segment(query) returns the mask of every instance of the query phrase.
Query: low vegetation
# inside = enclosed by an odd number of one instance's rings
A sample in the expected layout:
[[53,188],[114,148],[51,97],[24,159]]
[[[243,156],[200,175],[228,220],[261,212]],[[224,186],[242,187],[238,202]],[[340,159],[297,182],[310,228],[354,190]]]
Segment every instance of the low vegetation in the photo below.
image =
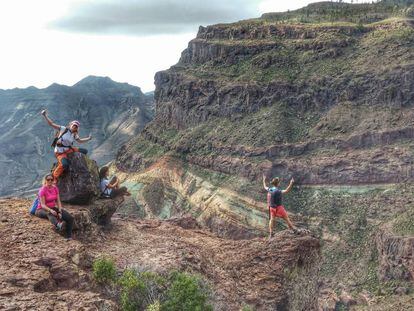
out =
[[93,264],[93,277],[96,282],[100,284],[106,284],[114,282],[116,278],[116,271],[115,264],[113,260],[109,258],[98,258]]
[[126,311],[144,310],[149,311],[205,311],[214,310],[208,302],[210,294],[209,288],[205,282],[200,276],[184,272],[173,271],[167,275],[163,275],[148,271],[143,272],[136,269],[126,269],[118,276],[113,259],[99,258],[93,264],[93,277],[101,286],[112,286],[112,293],[114,297],[118,302],[121,310]]

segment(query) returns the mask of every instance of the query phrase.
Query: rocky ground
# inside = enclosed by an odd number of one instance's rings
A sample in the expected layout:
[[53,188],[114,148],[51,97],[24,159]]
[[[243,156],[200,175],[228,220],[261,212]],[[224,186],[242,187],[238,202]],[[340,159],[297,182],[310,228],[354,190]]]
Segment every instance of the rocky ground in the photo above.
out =
[[[414,11],[410,1],[382,1],[374,4],[337,4],[325,2],[285,14],[268,14],[260,18],[235,23],[201,27],[176,65],[156,75],[156,113],[153,121],[119,150],[112,169],[134,193],[119,210],[111,231],[89,230],[89,241],[84,235],[60,248],[52,242],[54,234],[35,241],[41,246],[44,239],[67,259],[39,260],[45,256],[29,243],[24,247],[26,232],[22,227],[50,229],[47,223],[27,216],[23,210],[23,200],[2,201],[2,230],[8,231],[6,249],[22,251],[26,246],[39,265],[20,254],[14,262],[5,252],[2,256],[11,270],[17,264],[46,272],[46,279],[38,277],[32,282],[27,274],[20,283],[10,276],[2,281],[6,299],[26,299],[37,282],[51,284],[51,291],[65,291],[65,298],[70,289],[59,287],[60,281],[48,281],[54,277],[53,263],[73,265],[71,246],[77,246],[75,258],[94,258],[100,254],[113,254],[120,269],[131,266],[163,272],[176,268],[202,273],[214,290],[213,303],[217,310],[238,310],[244,304],[249,304],[260,310],[413,310],[414,249],[413,192],[414,171],[413,74]],[[263,172],[269,177],[282,176],[282,187],[292,175],[298,183],[283,200],[295,224],[311,230],[318,239],[308,236],[293,236],[284,231],[268,244],[261,240],[266,233],[267,214],[261,180]],[[101,293],[90,280],[90,265],[77,271],[75,290],[92,298]],[[25,284],[25,296],[21,296],[14,284]],[[111,308],[113,302],[101,295],[102,303]],[[18,292],[7,295],[8,290]]]
[[[268,242],[258,238],[249,240],[237,241],[219,238],[187,219],[172,221],[125,219],[114,217],[111,228],[103,231],[91,222],[83,225],[83,229],[75,231],[75,239],[68,242],[52,229],[48,221],[31,216],[27,212],[29,200],[13,199],[0,200],[0,243],[2,251],[0,255],[0,308],[7,310],[116,310],[116,303],[108,299],[93,282],[90,275],[92,259],[104,255],[114,258],[119,269],[130,267],[160,272],[167,272],[176,269],[200,273],[211,286],[214,292],[212,299],[216,310],[238,310],[243,304],[252,306],[258,310],[305,310],[306,306],[316,310],[317,302],[317,280],[319,244],[318,239],[305,235],[298,236],[285,232],[278,233],[275,238]],[[77,216],[84,207],[68,206],[68,210]],[[87,226],[94,230],[86,230]]]

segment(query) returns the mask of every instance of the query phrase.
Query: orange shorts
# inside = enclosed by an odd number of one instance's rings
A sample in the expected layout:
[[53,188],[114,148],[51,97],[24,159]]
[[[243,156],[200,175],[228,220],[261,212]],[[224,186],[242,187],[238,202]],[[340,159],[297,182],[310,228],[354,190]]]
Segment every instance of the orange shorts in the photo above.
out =
[[271,216],[274,217],[284,218],[287,217],[287,213],[284,208],[284,206],[280,205],[281,206],[273,207],[269,207]]

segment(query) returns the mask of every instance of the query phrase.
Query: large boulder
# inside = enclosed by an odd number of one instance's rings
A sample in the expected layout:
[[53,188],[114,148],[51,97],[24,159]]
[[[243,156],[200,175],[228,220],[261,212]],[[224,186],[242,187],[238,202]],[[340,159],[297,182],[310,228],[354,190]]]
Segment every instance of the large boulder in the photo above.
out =
[[108,226],[111,222],[111,218],[118,208],[124,201],[124,197],[121,196],[113,199],[100,199],[95,201],[91,204],[88,207],[93,222],[101,226]]
[[99,180],[98,167],[95,161],[80,153],[74,153],[67,155],[70,162],[70,167],[59,180],[58,185],[62,202],[65,202],[64,207],[75,217],[74,230],[78,235],[86,237],[96,230],[95,224],[102,226],[106,226],[110,224],[112,216],[123,201],[123,197],[112,199],[99,199],[100,194],[99,185]]
[[70,163],[69,169],[66,170],[64,174],[60,177],[57,185],[60,192],[61,201],[67,203],[81,205],[90,204],[94,199],[98,197],[100,193],[99,186],[99,178],[98,167],[95,161],[80,153],[76,152],[68,155],[68,159]]
[[[99,199],[95,200],[90,204],[85,206],[65,204],[63,206],[74,218],[74,225],[73,230],[77,239],[87,240],[95,235],[99,231],[99,227],[97,225],[108,228],[111,224],[111,218],[123,201],[123,197],[119,197],[114,199]],[[64,231],[60,231],[61,235],[65,235]]]

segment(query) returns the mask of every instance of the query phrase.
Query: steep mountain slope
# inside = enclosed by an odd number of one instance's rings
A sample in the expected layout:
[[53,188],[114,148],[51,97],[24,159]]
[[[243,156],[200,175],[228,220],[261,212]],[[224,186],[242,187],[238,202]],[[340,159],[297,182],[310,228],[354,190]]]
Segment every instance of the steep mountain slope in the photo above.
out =
[[[179,62],[168,70],[156,74],[156,115],[139,136],[128,142],[118,153],[115,168],[134,191],[139,205],[128,210],[141,216],[166,218],[190,212],[219,235],[239,239],[265,234],[267,215],[260,175],[280,176],[286,180],[293,175],[299,186],[284,200],[296,224],[315,230],[323,240],[321,267],[321,305],[331,305],[331,309],[350,308],[350,300],[338,298],[350,295],[358,300],[358,307],[376,302],[381,310],[381,299],[392,305],[398,295],[412,292],[412,261],[404,261],[413,248],[406,250],[413,232],[409,230],[400,235],[388,229],[400,215],[405,215],[411,223],[414,147],[411,141],[414,136],[413,110],[414,90],[414,36],[413,9],[411,1],[382,1],[375,4],[350,4],[316,3],[298,11],[282,14],[265,14],[261,18],[200,28],[197,36],[183,53]],[[402,310],[413,300],[404,296]],[[392,249],[393,241],[400,246]]]
[[51,167],[54,161],[53,150],[50,145],[54,135],[54,130],[48,126],[40,115],[42,109],[48,109],[50,117],[58,124],[65,125],[75,118],[81,122],[80,135],[84,137],[91,133],[93,137],[92,142],[83,145],[92,152],[90,156],[101,164],[105,163],[113,159],[115,151],[126,141],[135,136],[153,116],[153,103],[152,96],[145,96],[138,87],[115,82],[108,78],[89,76],[71,87],[55,84],[43,89],[30,88],[24,89],[0,90],[0,143],[3,147],[0,153],[0,168],[3,178],[0,184],[0,195],[7,195],[21,193],[31,189]]

